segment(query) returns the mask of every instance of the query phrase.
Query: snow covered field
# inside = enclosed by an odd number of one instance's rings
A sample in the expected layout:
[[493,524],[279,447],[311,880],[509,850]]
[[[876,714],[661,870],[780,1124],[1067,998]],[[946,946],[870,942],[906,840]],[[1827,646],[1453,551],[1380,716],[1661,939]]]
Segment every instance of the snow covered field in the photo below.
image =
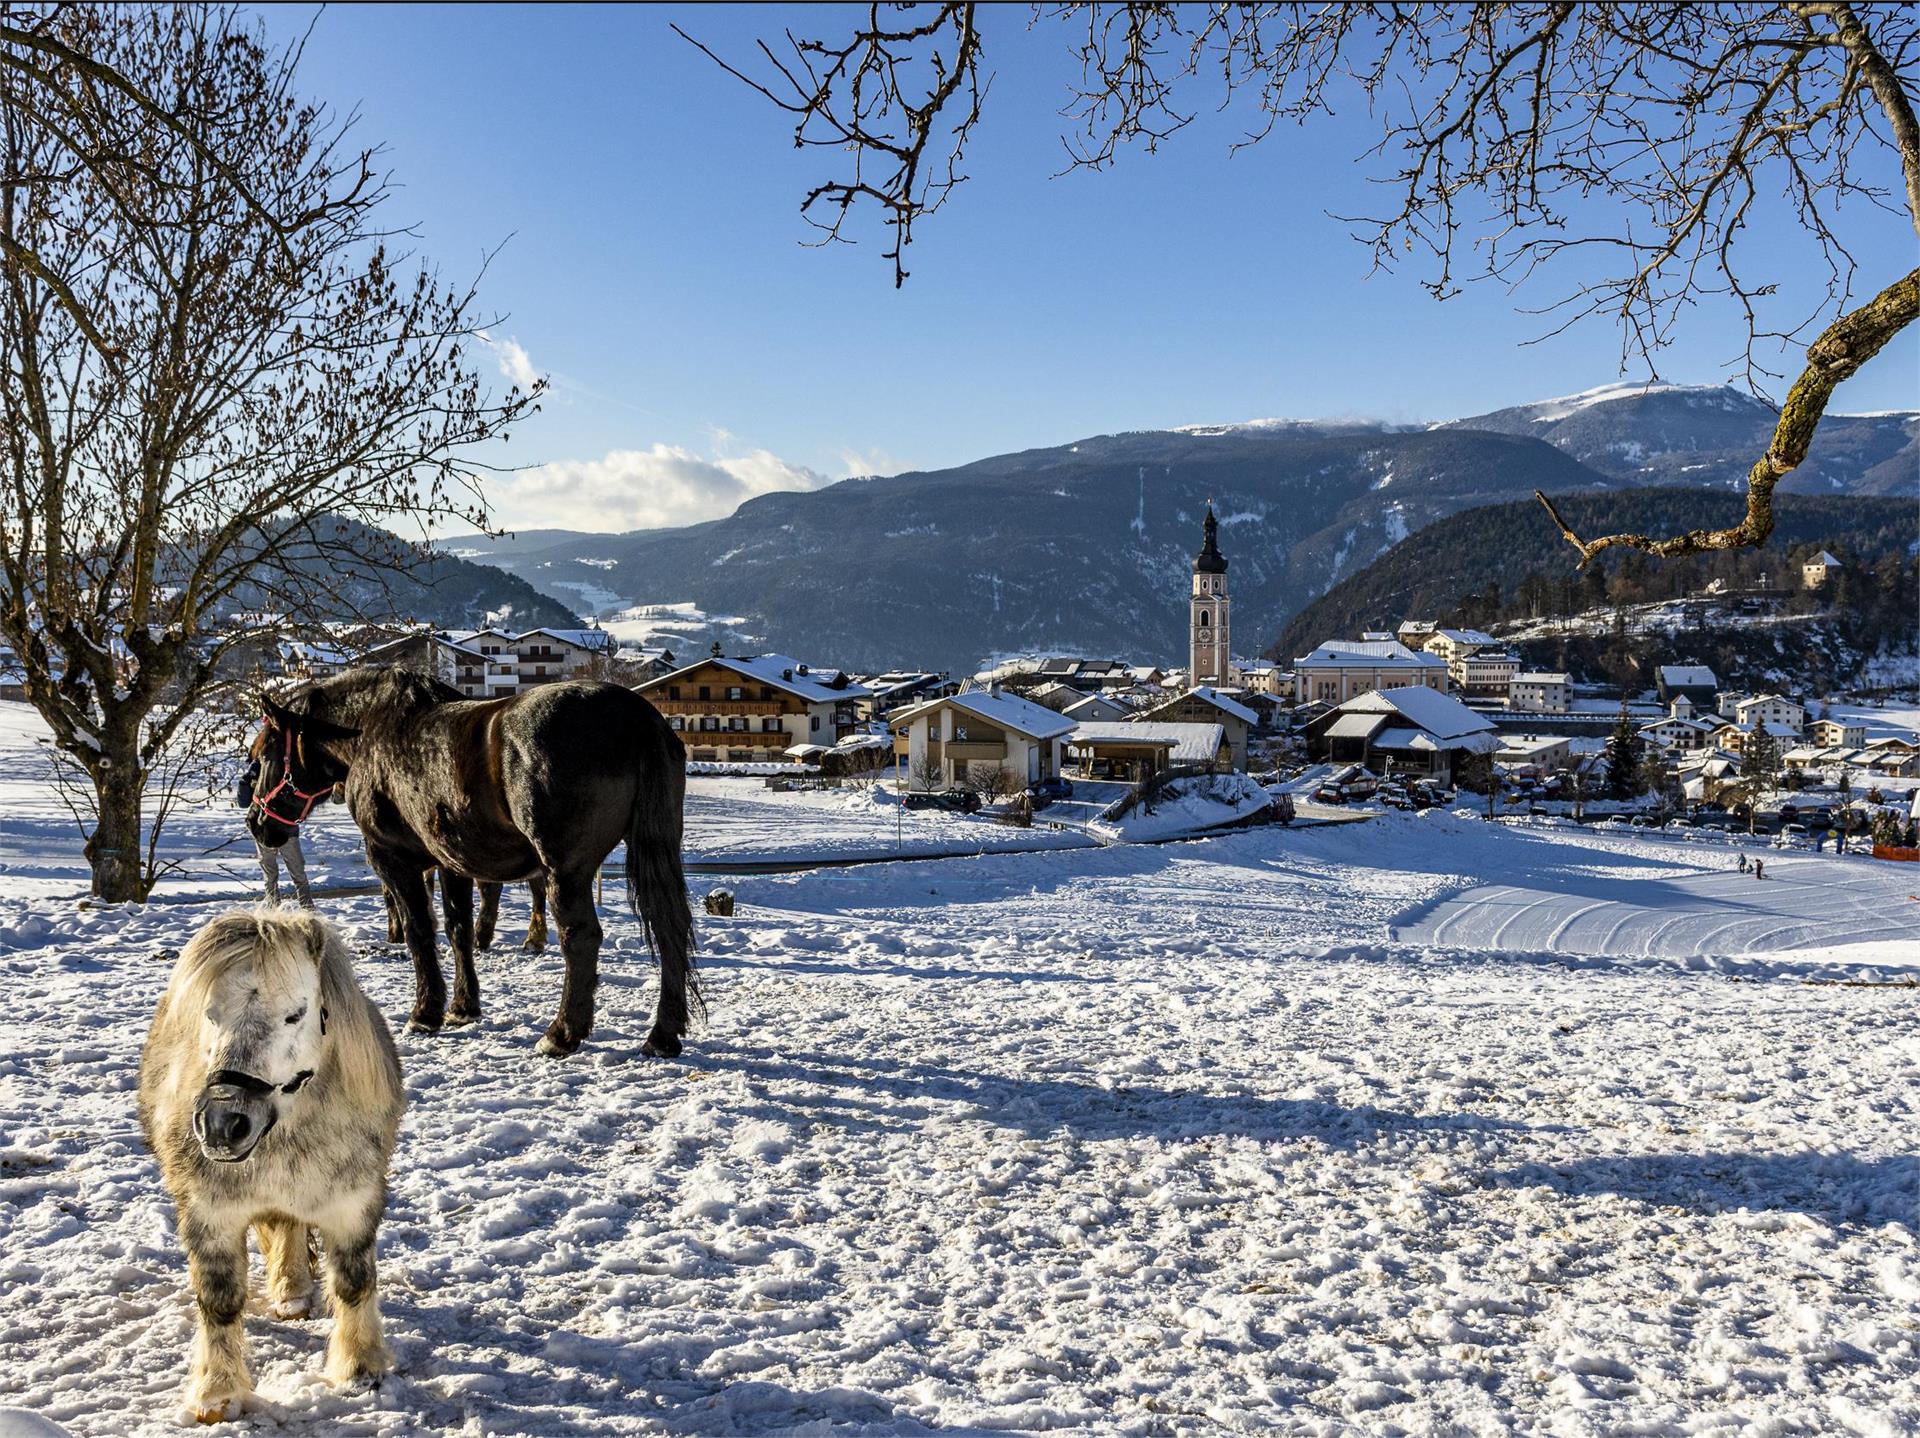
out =
[[[1432,812],[1319,830],[1255,830],[1199,843],[998,856],[743,878],[735,918],[700,920],[710,1014],[679,1063],[639,1059],[652,982],[635,923],[610,915],[599,1030],[577,1059],[554,1065],[530,1048],[558,995],[556,962],[502,950],[481,962],[488,1019],[476,1032],[401,1040],[410,1097],[382,1244],[384,1308],[401,1369],[377,1391],[328,1391],[314,1377],[328,1322],[248,1317],[260,1406],[250,1429],[321,1434],[925,1433],[1066,1430],[1160,1434],[1907,1434],[1920,1419],[1915,988],[1876,986],[1920,973],[1920,874],[1863,859],[1780,858],[1767,884],[1725,876],[1732,851],[1626,834],[1498,826]],[[192,1313],[170,1214],[133,1122],[133,1064],[168,956],[216,904],[82,911],[10,876],[0,886],[0,1397],[92,1436],[172,1432]],[[326,903],[363,951],[362,979],[390,1016],[403,1013],[411,980],[370,896]],[[1648,918],[1608,961],[1564,906],[1597,900]]]

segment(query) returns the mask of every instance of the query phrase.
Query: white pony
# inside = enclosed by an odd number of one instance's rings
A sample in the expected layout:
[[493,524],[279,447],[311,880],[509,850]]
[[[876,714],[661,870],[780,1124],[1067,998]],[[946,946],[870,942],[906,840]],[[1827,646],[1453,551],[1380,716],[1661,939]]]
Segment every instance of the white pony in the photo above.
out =
[[175,1205],[198,1309],[198,1328],[185,1406],[202,1423],[238,1416],[251,1390],[241,1321],[248,1289],[247,1229],[258,1233],[272,1311],[280,1317],[303,1317],[311,1307],[314,1278],[312,1233],[323,1241],[335,1322],[324,1370],[334,1383],[376,1376],[392,1367],[377,1306],[374,1240],[386,1198],[386,1177],[404,1101],[398,1060],[387,1024],[354,982],[350,955],[338,933],[312,913],[266,908],[229,913],[203,926],[181,954],[152,1022],[139,1069],[141,1127]]

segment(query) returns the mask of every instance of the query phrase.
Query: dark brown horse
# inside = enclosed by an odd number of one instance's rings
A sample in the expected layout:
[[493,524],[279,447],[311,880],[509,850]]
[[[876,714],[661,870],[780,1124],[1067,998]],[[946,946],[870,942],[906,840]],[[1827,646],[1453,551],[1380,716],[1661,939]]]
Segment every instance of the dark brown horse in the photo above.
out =
[[[342,784],[377,877],[398,902],[417,981],[410,1028],[428,1032],[481,1017],[472,920],[472,883],[542,882],[566,964],[559,1011],[538,1047],[554,1056],[573,1052],[591,1031],[601,932],[593,900],[594,880],[608,852],[626,840],[629,897],[661,966],[661,988],[646,1053],[677,1055],[698,993],[692,970],[693,933],[681,858],[685,774],[683,746],[661,716],[640,696],[615,684],[571,682],[546,685],[509,698],[476,702],[452,697],[446,685],[409,671],[361,668],[305,686],[282,704],[268,698],[250,831],[265,845],[283,845],[329,785]],[[438,957],[424,870],[441,869],[442,909],[457,968],[451,1010]]]

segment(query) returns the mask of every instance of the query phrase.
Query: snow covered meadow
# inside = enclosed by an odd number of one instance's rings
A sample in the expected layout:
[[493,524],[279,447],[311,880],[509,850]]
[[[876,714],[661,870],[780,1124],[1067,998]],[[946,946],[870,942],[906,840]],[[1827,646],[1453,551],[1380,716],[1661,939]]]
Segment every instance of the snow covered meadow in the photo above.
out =
[[[700,920],[709,1015],[677,1063],[640,1059],[652,978],[636,923],[610,913],[599,1028],[580,1056],[556,1065],[531,1050],[558,994],[557,962],[503,946],[481,961],[487,1021],[476,1030],[401,1041],[410,1100],[382,1242],[383,1305],[400,1369],[377,1390],[328,1390],[315,1376],[328,1322],[247,1317],[259,1403],[241,1428],[330,1434],[917,1433],[1067,1430],[1153,1434],[1908,1434],[1920,1423],[1920,1243],[1916,1243],[1920,872],[1856,857],[1772,854],[1765,883],[1739,875],[1727,842],[1643,837],[1425,813],[1324,829],[1256,829],[1195,843],[1003,854],[736,878],[736,916]],[[133,1120],[134,1062],[173,950],[226,900],[211,858],[144,909],[79,908],[80,873],[16,743],[0,782],[0,1398],[89,1436],[173,1432],[193,1315],[171,1216]],[[816,829],[891,836],[833,796],[752,794],[702,790],[694,845],[743,857]],[[371,894],[322,899],[362,953],[362,981],[391,1017],[404,1013],[411,977]],[[353,877],[352,834],[327,818],[317,866],[336,882]],[[234,816],[211,808],[182,828],[182,853],[214,844]],[[511,891],[503,933],[525,912]]]

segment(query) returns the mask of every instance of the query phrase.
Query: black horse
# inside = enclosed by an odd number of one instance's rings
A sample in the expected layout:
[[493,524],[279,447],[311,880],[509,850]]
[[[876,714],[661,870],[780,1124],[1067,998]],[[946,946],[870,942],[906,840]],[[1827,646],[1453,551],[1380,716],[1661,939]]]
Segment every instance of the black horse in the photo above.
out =
[[[683,744],[653,707],[632,691],[607,683],[557,682],[505,699],[470,702],[432,678],[402,670],[359,668],[307,685],[282,704],[265,699],[265,725],[256,743],[261,769],[247,826],[267,846],[283,845],[330,786],[341,783],[377,876],[398,901],[417,979],[410,1029],[428,1032],[481,1017],[472,925],[473,882],[540,881],[559,933],[565,968],[559,1012],[538,1045],[544,1054],[571,1054],[591,1032],[601,932],[593,900],[593,884],[606,854],[625,839],[630,904],[643,922],[662,971],[660,994],[645,1053],[677,1055],[698,993],[692,967],[693,933],[681,856],[685,777]],[[438,958],[424,870],[441,869],[442,909],[457,968],[451,1010]]]

